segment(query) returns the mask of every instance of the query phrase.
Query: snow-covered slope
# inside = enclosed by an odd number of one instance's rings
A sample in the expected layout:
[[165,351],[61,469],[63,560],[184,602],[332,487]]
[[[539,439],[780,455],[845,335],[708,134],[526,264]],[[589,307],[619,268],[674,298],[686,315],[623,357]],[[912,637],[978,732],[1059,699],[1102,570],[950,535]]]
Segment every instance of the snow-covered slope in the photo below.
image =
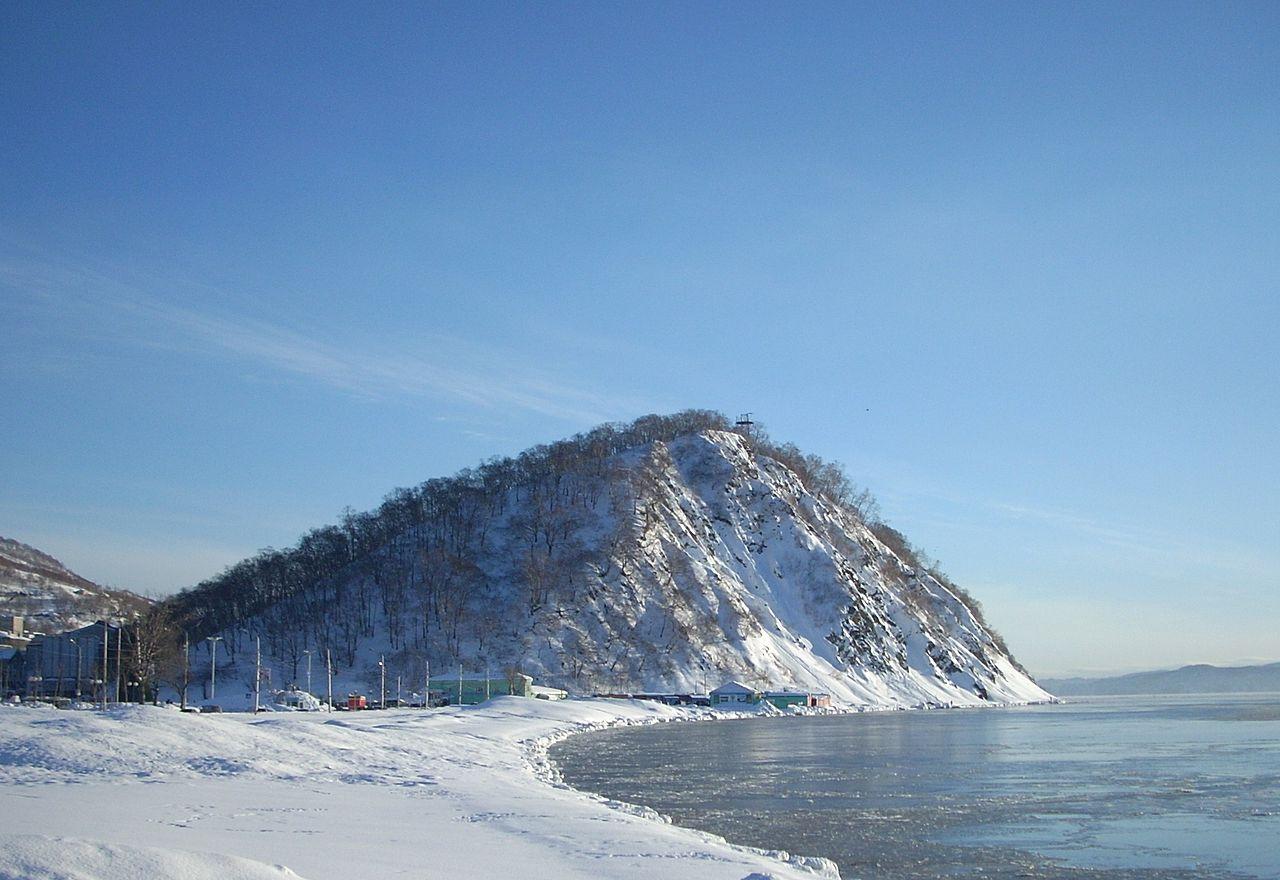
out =
[[23,617],[28,634],[35,632],[54,633],[88,624],[104,618],[114,621],[132,618],[149,604],[147,599],[125,591],[110,590],[72,572],[52,556],[16,540],[0,537],[0,615],[18,615]]
[[[252,561],[182,598],[188,619],[212,596],[265,596],[257,616],[208,627],[227,634],[227,648],[243,663],[250,633],[258,633],[285,679],[297,680],[304,650],[331,648],[340,672],[359,679],[384,654],[393,671],[417,682],[428,658],[434,669],[500,670],[516,665],[542,682],[580,693],[652,690],[699,692],[733,678],[764,689],[798,688],[829,693],[838,702],[861,705],[1041,701],[1049,696],[1025,675],[954,588],[914,562],[909,550],[892,550],[855,512],[808,487],[804,478],[764,444],[730,430],[706,428],[591,455],[594,434],[538,451],[536,461],[508,460],[454,481],[437,481],[389,499],[377,519],[311,534],[293,551]],[[319,578],[306,573],[328,544],[391,520],[397,526],[368,541],[372,550]],[[291,570],[299,584],[281,587]]]
[[580,541],[604,540],[610,549],[572,596],[573,614],[561,614],[564,605],[538,619],[527,643],[526,666],[541,677],[567,686],[584,685],[579,669],[609,670],[585,679],[593,685],[698,690],[734,676],[762,688],[798,687],[826,692],[850,704],[1045,700],[1047,696],[1004,656],[970,610],[933,576],[902,561],[854,515],[808,492],[796,474],[774,460],[753,454],[743,436],[730,432],[706,432],[655,445],[635,457],[633,468],[644,477],[634,514],[617,520],[603,513],[579,528]]

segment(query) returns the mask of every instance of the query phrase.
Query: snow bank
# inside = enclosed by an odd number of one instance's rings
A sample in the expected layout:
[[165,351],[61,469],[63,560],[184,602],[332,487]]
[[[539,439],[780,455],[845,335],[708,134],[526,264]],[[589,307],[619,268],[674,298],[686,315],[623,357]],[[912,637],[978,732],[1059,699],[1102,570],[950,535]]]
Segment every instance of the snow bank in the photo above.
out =
[[548,742],[578,731],[612,724],[641,724],[711,715],[649,702],[590,700],[549,701],[504,697],[476,707],[335,714],[191,715],[164,708],[124,707],[105,713],[43,711],[19,707],[0,708],[0,797],[7,816],[0,842],[0,878],[280,878],[509,877],[517,870],[522,878],[742,878],[753,873],[784,880],[837,876],[830,862],[733,847],[717,837],[671,825],[658,815],[577,791],[558,781],[545,756]]
[[0,880],[137,880],[141,878],[172,878],[176,880],[286,880],[299,876],[287,868],[224,855],[180,852],[153,848],[124,846],[66,838],[18,835],[6,838],[0,866]]

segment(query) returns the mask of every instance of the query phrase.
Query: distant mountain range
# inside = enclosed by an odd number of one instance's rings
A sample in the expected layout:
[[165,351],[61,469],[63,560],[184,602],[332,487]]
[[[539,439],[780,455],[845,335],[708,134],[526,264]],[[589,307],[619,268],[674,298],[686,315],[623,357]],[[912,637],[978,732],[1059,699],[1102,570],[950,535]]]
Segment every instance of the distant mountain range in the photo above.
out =
[[1041,686],[1059,696],[1150,694],[1234,693],[1257,692],[1280,692],[1280,662],[1261,665],[1230,667],[1221,667],[1205,664],[1188,665],[1178,669],[1144,672],[1101,678],[1040,679]]
[[23,616],[27,633],[56,633],[104,619],[115,621],[134,618],[151,604],[150,600],[127,591],[105,588],[69,570],[58,560],[44,552],[16,540],[0,536],[0,615]]

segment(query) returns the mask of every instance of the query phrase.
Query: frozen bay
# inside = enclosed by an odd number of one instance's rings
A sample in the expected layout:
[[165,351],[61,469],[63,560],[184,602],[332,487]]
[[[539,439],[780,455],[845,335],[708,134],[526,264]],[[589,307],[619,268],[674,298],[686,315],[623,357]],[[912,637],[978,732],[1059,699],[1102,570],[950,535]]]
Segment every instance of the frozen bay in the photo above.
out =
[[571,785],[655,809],[686,825],[719,834],[733,842],[832,858],[845,878],[1024,877],[1049,878],[1277,878],[1280,870],[1280,694],[1167,698],[1090,698],[1066,704],[990,710],[868,713],[835,717],[754,719],[728,723],[635,728],[583,734],[555,746],[553,757]]

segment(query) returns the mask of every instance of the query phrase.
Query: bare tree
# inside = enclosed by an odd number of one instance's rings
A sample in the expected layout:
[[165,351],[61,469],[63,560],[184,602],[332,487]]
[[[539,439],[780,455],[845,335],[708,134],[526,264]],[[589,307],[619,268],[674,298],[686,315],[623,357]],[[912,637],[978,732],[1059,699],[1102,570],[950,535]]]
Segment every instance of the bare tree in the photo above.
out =
[[138,619],[130,629],[134,649],[130,674],[140,685],[139,702],[150,698],[153,703],[158,702],[158,686],[167,657],[175,648],[178,631],[173,618],[172,610],[167,605],[156,605]]

